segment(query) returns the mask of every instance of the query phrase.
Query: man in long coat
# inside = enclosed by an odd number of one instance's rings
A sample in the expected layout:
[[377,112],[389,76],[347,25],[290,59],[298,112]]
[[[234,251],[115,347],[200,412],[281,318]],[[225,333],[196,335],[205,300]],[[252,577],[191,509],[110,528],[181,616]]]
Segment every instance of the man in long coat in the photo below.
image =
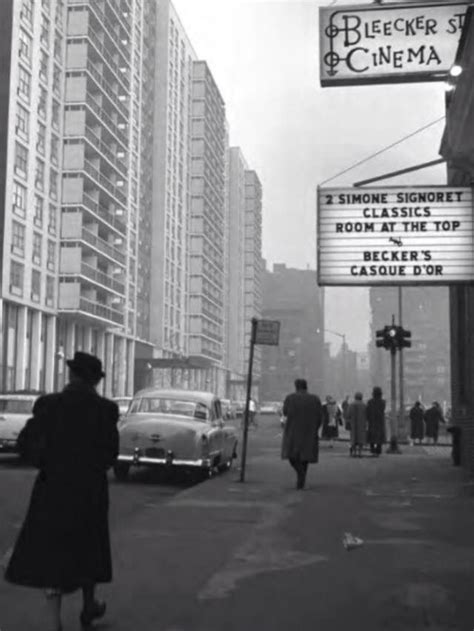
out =
[[283,407],[283,413],[286,418],[284,429],[282,447],[282,458],[288,460],[297,473],[297,489],[303,489],[305,485],[308,464],[318,462],[319,448],[318,432],[322,421],[322,408],[320,399],[316,396],[307,392],[307,382],[303,379],[296,379],[295,384],[295,392],[286,397]]
[[380,456],[382,451],[382,446],[385,442],[385,409],[386,405],[385,401],[382,397],[382,391],[380,387],[377,386],[373,388],[372,397],[367,404],[367,411],[366,409],[368,427],[367,438],[370,445],[370,450],[373,455]]
[[111,582],[112,569],[108,519],[108,484],[106,472],[114,464],[118,451],[118,405],[96,393],[95,387],[104,375],[100,359],[86,353],[76,352],[74,359],[67,362],[70,369],[70,382],[62,392],[43,396],[36,401],[32,416],[18,438],[20,455],[40,469],[33,488],[29,508],[5,574],[6,580],[20,585],[45,589],[51,621],[51,631],[58,631],[62,628],[60,616],[62,594],[72,592],[80,588],[83,592],[83,609],[80,616],[81,624],[86,627],[105,613],[105,604],[95,600],[95,585],[100,582]]

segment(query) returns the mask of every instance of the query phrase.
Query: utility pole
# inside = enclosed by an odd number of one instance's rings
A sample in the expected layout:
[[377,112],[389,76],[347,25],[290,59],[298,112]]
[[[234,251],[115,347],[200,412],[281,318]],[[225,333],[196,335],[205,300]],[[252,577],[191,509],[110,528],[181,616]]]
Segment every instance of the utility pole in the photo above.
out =
[[245,480],[246,461],[248,438],[249,414],[249,405],[251,396],[253,363],[254,355],[254,348],[256,340],[256,334],[258,319],[252,317],[251,324],[250,348],[249,351],[249,362],[247,378],[247,385],[246,400],[244,416],[243,438],[240,477],[240,482],[244,482]]

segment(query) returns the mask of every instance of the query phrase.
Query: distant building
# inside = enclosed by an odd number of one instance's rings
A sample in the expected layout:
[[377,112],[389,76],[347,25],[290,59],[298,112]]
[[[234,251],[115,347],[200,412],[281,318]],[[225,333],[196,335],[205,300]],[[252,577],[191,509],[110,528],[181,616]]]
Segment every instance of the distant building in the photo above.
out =
[[[403,326],[412,332],[412,347],[404,350],[404,397],[406,403],[414,403],[417,399],[428,405],[435,400],[450,403],[450,363],[449,318],[449,297],[447,288],[429,287],[408,287],[403,289]],[[386,350],[375,346],[376,331],[391,323],[393,313],[398,323],[398,288],[370,288],[370,303],[372,314],[371,327],[370,362],[371,378],[374,385],[379,385],[384,388],[385,392],[390,393],[390,353]]]
[[316,275],[314,270],[303,270],[287,268],[285,264],[275,264],[272,271],[265,270],[263,274],[263,299],[262,318],[281,321],[279,346],[262,346],[262,364],[259,395],[261,400],[280,400],[293,389],[293,383],[296,378],[305,378],[311,391],[322,395],[324,388],[324,291],[316,285]]

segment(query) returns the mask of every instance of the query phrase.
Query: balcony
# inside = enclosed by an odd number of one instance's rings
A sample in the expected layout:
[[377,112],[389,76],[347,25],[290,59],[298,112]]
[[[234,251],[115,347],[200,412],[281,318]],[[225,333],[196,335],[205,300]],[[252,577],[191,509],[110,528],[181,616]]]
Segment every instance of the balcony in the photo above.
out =
[[[131,63],[129,59],[125,55],[124,50],[115,38],[116,34],[113,22],[106,16],[102,8],[98,5],[97,0],[69,0],[69,5],[82,5],[88,8],[91,14],[95,19],[101,28],[97,30],[91,20],[90,23],[95,32],[102,33],[106,36],[109,42],[117,51],[121,56],[124,62],[130,67]],[[128,33],[127,35],[128,39],[130,37]]]
[[100,89],[102,93],[110,102],[115,108],[118,113],[125,121],[129,119],[130,115],[127,108],[125,107],[123,103],[118,97],[110,83],[107,81],[101,73],[90,60],[88,60],[85,68],[72,68],[68,67],[68,70],[74,71],[77,70],[85,70],[92,77],[96,84]]
[[114,216],[103,206],[102,206],[89,195],[85,191],[82,195],[82,200],[76,202],[62,203],[62,207],[70,211],[81,206],[85,207],[92,215],[95,219],[104,223],[108,227],[112,227],[123,236],[126,234],[127,228],[126,223]]
[[128,93],[130,89],[130,75],[127,68],[127,72],[122,72],[119,66],[107,49],[104,43],[97,35],[92,28],[89,28],[87,35],[86,35],[94,47],[99,57],[101,57],[105,61],[108,68],[114,75],[118,82],[122,84],[122,88]]
[[96,151],[99,151],[109,164],[117,170],[123,178],[127,178],[127,167],[120,158],[117,157],[111,150],[106,142],[87,126],[82,133],[72,134],[64,134],[64,138],[68,139],[79,138],[86,138],[89,142],[90,146]]
[[76,312],[80,311],[88,315],[91,315],[102,320],[106,320],[115,324],[123,325],[125,319],[123,313],[105,304],[87,299],[81,296],[79,299],[79,303],[77,307],[72,307],[66,308],[60,307],[59,310],[61,313]]
[[[80,275],[98,284],[104,288],[111,290],[125,296],[125,284],[115,280],[108,274],[97,269],[86,263],[82,262],[81,265]],[[77,273],[72,273],[72,275],[77,275]],[[59,274],[62,276],[65,274],[61,273]]]
[[112,0],[107,3],[107,5],[114,14],[117,20],[120,24],[127,35],[131,38],[132,29],[130,24],[117,8],[115,4],[115,0]]
[[91,245],[94,249],[108,258],[114,263],[124,265],[126,264],[126,256],[116,248],[109,244],[108,242],[101,238],[85,227],[82,227],[80,236],[73,236],[61,237],[61,242],[72,242],[83,241]]
[[83,167],[63,169],[63,174],[78,173],[85,172],[97,186],[100,186],[111,198],[113,202],[120,206],[127,206],[127,198],[122,192],[119,187],[114,184],[110,179],[101,173],[99,169],[86,159],[84,159]]

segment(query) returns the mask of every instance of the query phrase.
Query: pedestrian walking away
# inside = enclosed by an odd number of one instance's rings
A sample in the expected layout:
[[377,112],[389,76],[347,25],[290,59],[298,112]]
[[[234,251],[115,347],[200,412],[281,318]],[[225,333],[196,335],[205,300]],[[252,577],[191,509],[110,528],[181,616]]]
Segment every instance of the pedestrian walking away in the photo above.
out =
[[382,398],[383,394],[380,387],[373,387],[372,397],[367,404],[367,425],[368,429],[367,434],[367,442],[369,443],[371,453],[375,456],[379,456],[382,452],[382,445],[386,442],[385,431],[385,413],[386,403],[384,399]]
[[350,455],[355,456],[362,457],[362,450],[366,441],[367,433],[367,413],[366,404],[362,401],[363,397],[362,393],[358,392],[355,395],[355,400],[350,404],[348,413],[351,430],[351,440]]
[[256,413],[257,409],[255,401],[251,398],[249,401],[249,426],[252,425],[256,428],[257,426],[256,417]]
[[411,430],[410,437],[415,445],[418,440],[418,444],[422,444],[424,436],[424,414],[422,406],[420,401],[416,401],[414,405],[410,410],[409,416],[410,420]]
[[329,441],[329,445],[332,449],[334,439],[339,436],[339,424],[342,424],[342,412],[334,398],[332,396],[328,395],[325,402],[322,407],[322,428],[321,437],[324,439]]
[[61,607],[63,595],[82,589],[83,603],[80,620],[83,629],[88,629],[94,620],[104,616],[106,604],[95,599],[96,584],[110,582],[112,578],[112,566],[108,520],[108,493],[107,470],[114,464],[118,451],[118,405],[96,393],[95,387],[105,375],[99,359],[86,353],[76,352],[73,359],[67,361],[69,368],[69,382],[62,392],[42,396],[34,403],[33,414],[18,437],[19,455],[39,469],[34,485],[28,510],[5,573],[6,580],[17,585],[44,589],[46,596],[46,608],[49,618],[48,631],[61,631]]
[[305,379],[296,379],[295,384],[295,392],[286,396],[283,407],[283,413],[286,418],[283,434],[282,447],[282,458],[288,460],[297,474],[296,488],[302,490],[305,486],[308,467],[309,463],[317,463],[319,454],[319,441],[318,434],[322,421],[322,408],[320,398],[307,392],[307,383]]
[[438,441],[439,430],[439,426],[440,422],[445,423],[445,420],[442,412],[441,407],[438,402],[434,401],[429,409],[425,411],[424,416],[426,427],[426,437],[432,439],[434,444],[436,445]]

